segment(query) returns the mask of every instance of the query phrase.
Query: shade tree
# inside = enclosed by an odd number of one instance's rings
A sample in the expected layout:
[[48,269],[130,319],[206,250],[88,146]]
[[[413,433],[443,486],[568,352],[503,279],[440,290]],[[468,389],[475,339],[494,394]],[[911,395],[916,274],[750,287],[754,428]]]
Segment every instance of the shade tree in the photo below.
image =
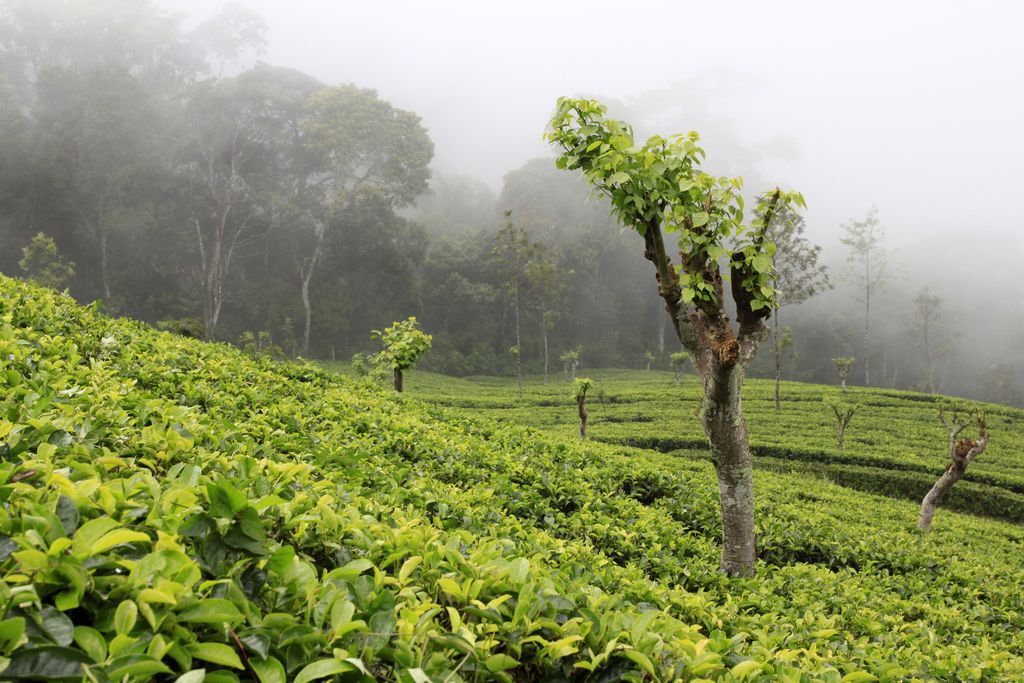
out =
[[404,320],[396,322],[383,330],[372,330],[371,338],[380,340],[384,348],[373,359],[373,365],[389,369],[393,372],[394,387],[397,392],[403,392],[403,373],[414,366],[417,361],[431,348],[432,337],[421,330],[414,315]]
[[[778,303],[772,285],[772,257],[775,250],[766,233],[777,212],[790,204],[803,205],[801,195],[777,189],[764,195],[753,210],[753,221],[745,222],[741,179],[718,177],[700,170],[705,155],[696,132],[665,138],[653,135],[644,143],[635,142],[631,126],[606,116],[606,107],[592,100],[560,98],[546,137],[560,150],[557,167],[581,172],[598,192],[608,197],[617,220],[643,238],[644,255],[654,267],[658,291],[680,342],[691,355],[704,384],[703,420],[718,480],[723,530],[721,569],[729,575],[753,575],[756,553],[754,523],[752,462],[742,408],[741,391],[744,372],[768,332],[765,322]],[[738,328],[734,328],[726,311],[726,278],[737,316]],[[666,238],[674,238],[675,248],[668,247]],[[675,251],[680,255],[678,264],[673,261]]]
[[872,208],[863,220],[853,220],[843,225],[840,240],[849,250],[847,259],[848,269],[844,275],[846,280],[856,288],[860,299],[864,305],[863,359],[864,363],[864,386],[871,386],[871,340],[870,329],[872,297],[876,295],[889,284],[890,272],[889,253],[884,246],[885,230],[878,222],[877,209]]
[[780,332],[780,320],[783,307],[797,305],[832,287],[826,267],[821,261],[821,246],[811,243],[805,236],[806,227],[804,217],[787,207],[779,211],[767,231],[767,237],[776,245],[773,260],[774,273],[772,279],[778,305],[774,315],[771,331],[772,350],[775,362],[775,400],[776,410],[781,410],[780,395],[781,373],[784,353],[793,345],[792,329],[786,337],[785,329]]

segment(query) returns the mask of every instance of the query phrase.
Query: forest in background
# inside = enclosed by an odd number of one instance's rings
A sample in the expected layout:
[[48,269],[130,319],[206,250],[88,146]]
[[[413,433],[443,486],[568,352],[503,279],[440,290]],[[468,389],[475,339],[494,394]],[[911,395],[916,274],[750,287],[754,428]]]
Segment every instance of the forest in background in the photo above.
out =
[[[259,63],[267,28],[258,15],[231,5],[191,28],[147,2],[3,2],[0,10],[0,272],[65,287],[81,302],[101,300],[106,311],[280,355],[343,359],[372,347],[370,331],[415,314],[435,342],[422,367],[453,374],[512,374],[514,345],[528,372],[560,372],[559,355],[580,346],[583,367],[668,367],[670,354],[678,350],[635,235],[620,232],[605,202],[591,197],[583,180],[555,169],[553,158],[535,159],[507,173],[499,192],[468,176],[432,174],[433,143],[418,116],[383,101],[368,84],[328,85],[298,71]],[[971,242],[969,235],[935,235],[910,245],[879,215],[889,267],[871,306],[872,385],[921,389],[1017,404],[1024,400],[1024,315],[1018,302],[1020,287],[996,248]],[[834,383],[836,356],[863,359],[864,307],[843,244],[825,244],[821,256],[834,286],[798,306],[782,306],[780,325],[791,327],[793,344],[783,354],[784,378]],[[765,347],[750,371],[758,377],[774,373],[774,356]],[[864,221],[872,198],[851,198],[851,220]],[[808,238],[813,241],[839,226],[809,226]],[[856,364],[849,380],[862,384],[864,375]],[[927,286],[946,296],[921,296]]]

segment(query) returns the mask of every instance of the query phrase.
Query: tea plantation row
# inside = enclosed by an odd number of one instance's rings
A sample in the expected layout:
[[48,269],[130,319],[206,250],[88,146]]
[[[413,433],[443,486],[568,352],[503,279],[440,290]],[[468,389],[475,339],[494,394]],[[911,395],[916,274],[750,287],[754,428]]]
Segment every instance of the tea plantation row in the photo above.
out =
[[758,472],[760,573],[755,580],[727,580],[716,573],[719,527],[713,480],[702,460],[604,444],[586,444],[412,400],[309,367],[254,360],[231,348],[160,334],[136,322],[113,320],[47,291],[0,278],[0,673],[6,680],[181,681],[391,680],[406,681],[544,680],[1010,680],[1024,676],[1023,531],[1017,526],[943,512],[931,537],[920,537],[906,521],[911,505],[853,492],[803,476]]
[[[835,419],[821,398],[840,394],[836,387],[783,382],[781,412],[774,409],[773,382],[753,379],[744,386],[744,402],[756,467],[824,476],[847,487],[919,502],[948,464],[948,433],[936,417],[941,406],[984,410],[993,441],[953,490],[942,507],[1024,523],[1024,410],[911,392],[850,388],[846,400],[862,404],[847,430],[844,451],[836,448]],[[675,386],[671,372],[596,370],[588,372],[605,391],[590,401],[589,435],[595,440],[700,458],[709,457],[697,410],[702,396],[697,378],[688,375],[680,388]],[[514,381],[491,378],[460,379],[415,372],[409,384],[413,392],[439,405],[462,408],[478,415],[495,414],[569,439],[576,430],[576,413],[569,386],[559,374],[545,384],[533,378],[519,399]]]

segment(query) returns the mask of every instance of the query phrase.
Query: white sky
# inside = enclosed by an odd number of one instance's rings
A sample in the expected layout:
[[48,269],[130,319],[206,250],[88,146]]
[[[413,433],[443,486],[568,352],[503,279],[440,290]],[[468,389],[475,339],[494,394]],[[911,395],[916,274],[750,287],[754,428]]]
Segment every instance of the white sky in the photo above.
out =
[[[540,136],[558,95],[589,94],[625,100],[684,82],[702,101],[679,104],[694,116],[681,127],[732,131],[720,145],[749,145],[761,155],[754,168],[715,168],[715,135],[704,132],[709,167],[802,190],[809,203],[808,225],[818,240],[828,243],[838,225],[875,205],[895,242],[934,233],[953,233],[967,244],[996,232],[1024,260],[1021,213],[1024,147],[1024,4],[1013,1],[847,2],[673,2],[421,0],[241,0],[270,24],[268,63],[302,70],[328,83],[350,82],[377,89],[383,98],[421,115],[436,145],[435,169],[477,176],[499,190],[502,173],[547,152]],[[205,16],[218,6],[208,0],[159,0],[168,9]]]

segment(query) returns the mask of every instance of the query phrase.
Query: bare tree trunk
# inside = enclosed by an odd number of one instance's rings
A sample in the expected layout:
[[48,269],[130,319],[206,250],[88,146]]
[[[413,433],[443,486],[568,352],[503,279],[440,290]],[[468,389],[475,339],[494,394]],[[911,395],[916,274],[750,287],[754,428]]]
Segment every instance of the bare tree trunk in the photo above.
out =
[[871,285],[870,249],[865,258],[865,267],[866,271],[865,276],[865,324],[863,345],[864,353],[865,386],[871,386],[870,377],[870,338],[869,333],[870,311]]
[[303,355],[308,357],[311,331],[311,315],[312,317],[310,290],[310,282],[312,274],[312,267],[307,272],[303,274],[301,285],[301,296],[304,309],[303,341],[302,343]]
[[967,422],[955,414],[947,421],[944,412],[940,410],[939,419],[949,431],[949,453],[951,461],[944,473],[937,481],[923,499],[918,522],[919,529],[924,532],[929,532],[938,505],[953,485],[963,477],[969,464],[986,448],[989,438],[983,413],[976,414],[976,420],[979,431],[979,439],[957,439],[958,435],[966,428]]
[[310,289],[313,276],[323,249],[327,230],[327,225],[319,224],[315,227],[317,240],[312,254],[306,261],[298,263],[301,282],[301,292],[304,311],[303,341],[302,345],[303,355],[309,357],[312,310]]
[[944,498],[951,487],[962,478],[966,471],[966,467],[961,467],[954,462],[950,465],[942,476],[936,482],[923,499],[917,527],[924,532],[930,531],[931,524],[938,505]]
[[542,332],[544,356],[544,377],[543,381],[546,386],[548,381],[549,363],[549,354],[548,337],[546,321],[545,322],[544,317],[542,314]]
[[403,371],[398,368],[394,368],[394,386],[396,391],[400,393],[403,391]]
[[586,440],[586,433],[588,413],[585,406],[586,402],[585,394],[577,397],[579,420],[580,418],[580,438]]
[[781,411],[780,392],[781,368],[782,360],[782,350],[780,347],[779,340],[778,311],[774,317],[772,334],[774,357],[775,355],[775,375],[774,398],[776,411]]
[[100,230],[100,275],[105,304],[109,306],[111,298],[111,291],[109,283],[108,244],[108,235],[106,230]]
[[749,450],[746,426],[742,411],[741,398],[743,368],[738,365],[725,366],[715,359],[705,378],[705,393],[703,413],[704,430],[710,444],[713,462],[718,480],[723,529],[721,569],[730,576],[753,576],[756,551],[753,506],[754,499],[752,458]]
[[837,425],[837,447],[840,451],[844,449],[844,436],[845,432],[846,424],[841,421]]
[[665,334],[666,316],[660,316],[660,324],[658,330],[657,348],[659,356],[663,356],[665,349]]
[[519,288],[519,284],[517,280],[514,284],[514,317],[515,325],[516,347],[517,351],[516,356],[516,366],[518,389],[518,394],[521,399],[523,390],[523,383],[522,360],[523,349],[521,343],[520,307]]

